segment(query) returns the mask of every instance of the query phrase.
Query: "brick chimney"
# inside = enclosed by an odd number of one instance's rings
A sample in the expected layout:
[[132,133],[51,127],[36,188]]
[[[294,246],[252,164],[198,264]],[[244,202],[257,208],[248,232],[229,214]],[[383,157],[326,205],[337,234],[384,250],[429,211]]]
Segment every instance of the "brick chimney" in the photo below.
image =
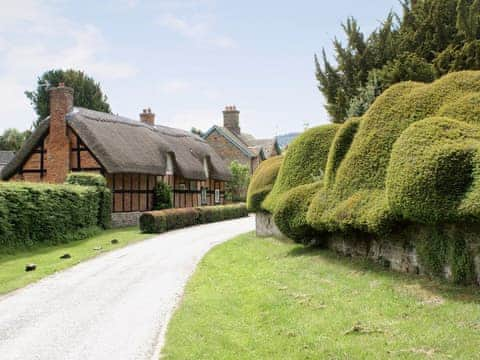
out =
[[73,109],[73,99],[74,89],[67,87],[61,82],[57,87],[51,88],[49,91],[50,123],[48,139],[46,145],[47,149],[46,166],[46,181],[50,183],[64,183],[70,169],[70,156],[69,151],[70,145],[67,133],[66,115]]
[[239,123],[239,117],[240,111],[234,106],[226,106],[224,112],[223,110],[224,122],[224,127],[226,128],[233,133],[239,135],[241,134]]
[[140,112],[140,121],[151,126],[154,126],[155,124],[155,114],[153,113],[152,112],[150,108],[146,109],[145,108],[141,114]]

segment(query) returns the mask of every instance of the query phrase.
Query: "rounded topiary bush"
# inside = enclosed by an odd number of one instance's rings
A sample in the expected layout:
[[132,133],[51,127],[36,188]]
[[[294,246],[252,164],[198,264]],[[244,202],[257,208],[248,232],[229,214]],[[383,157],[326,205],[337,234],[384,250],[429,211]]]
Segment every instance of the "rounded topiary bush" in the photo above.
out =
[[474,179],[474,160],[480,144],[480,129],[466,123],[446,118],[430,118],[415,124],[405,131],[395,144],[392,153],[386,184],[389,204],[393,212],[403,219],[426,224],[463,220],[463,216],[458,209],[470,189]]
[[335,180],[335,173],[348,151],[352,143],[359,126],[361,118],[351,118],[343,124],[337,131],[330,148],[325,169],[325,185],[328,186],[333,184]]
[[312,240],[315,232],[311,226],[307,223],[307,213],[310,202],[314,194],[322,188],[323,184],[321,181],[314,183],[300,186],[290,190],[281,196],[275,210],[274,217],[274,222],[282,233],[291,239],[301,243],[307,243]]
[[299,186],[316,182],[323,180],[325,168],[330,147],[339,125],[335,124],[316,127],[305,132],[294,140],[289,147],[279,171],[278,175],[272,190],[263,203],[264,208],[273,213],[281,195],[289,190]]
[[283,160],[283,156],[276,156],[263,161],[255,171],[251,178],[247,194],[247,209],[252,212],[257,212],[262,210],[261,206],[263,201],[270,192],[276,179]]

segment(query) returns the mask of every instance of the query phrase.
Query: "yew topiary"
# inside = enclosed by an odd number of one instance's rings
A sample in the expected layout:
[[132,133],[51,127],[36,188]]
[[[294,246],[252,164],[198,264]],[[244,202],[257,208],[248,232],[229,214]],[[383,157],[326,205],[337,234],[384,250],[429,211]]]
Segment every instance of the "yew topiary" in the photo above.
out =
[[340,126],[336,124],[316,127],[309,130],[296,138],[289,147],[272,190],[263,203],[264,208],[273,213],[277,205],[282,194],[298,186],[309,184],[323,180],[324,173],[330,146],[337,131]]
[[247,207],[249,211],[254,212],[261,211],[262,209],[261,204],[272,189],[283,160],[283,156],[275,156],[262,162],[251,177],[250,183],[247,194]]

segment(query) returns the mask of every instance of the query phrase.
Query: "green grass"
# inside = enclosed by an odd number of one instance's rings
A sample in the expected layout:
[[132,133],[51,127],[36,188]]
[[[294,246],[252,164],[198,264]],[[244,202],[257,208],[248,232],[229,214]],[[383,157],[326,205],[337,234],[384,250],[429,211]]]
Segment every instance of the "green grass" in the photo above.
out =
[[404,274],[387,271],[368,262],[341,258],[326,250],[312,249],[271,239],[260,239],[251,234],[246,234],[213,249],[202,261],[187,286],[183,301],[170,322],[163,354],[166,359],[408,359],[434,358],[439,359],[477,359],[480,346],[480,293],[477,288],[464,288]]
[[[18,251],[12,254],[4,254],[0,253],[0,295],[22,287],[38,280],[42,278],[96,256],[101,253],[120,248],[125,246],[152,236],[151,234],[142,234],[138,227],[130,227],[131,228],[115,229],[102,231],[97,235],[82,240],[60,245],[37,247],[25,250]],[[37,267],[36,271],[30,272],[25,272],[25,265],[31,263],[35,263]],[[64,260],[59,257],[68,252],[73,258]],[[116,239],[120,242],[114,245],[110,243],[112,239]],[[101,250],[97,251],[92,249],[101,246]]]

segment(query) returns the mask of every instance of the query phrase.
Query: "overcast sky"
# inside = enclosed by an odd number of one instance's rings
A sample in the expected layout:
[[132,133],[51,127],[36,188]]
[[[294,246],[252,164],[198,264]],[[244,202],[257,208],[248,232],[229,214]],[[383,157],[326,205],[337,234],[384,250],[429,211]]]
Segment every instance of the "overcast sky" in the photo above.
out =
[[35,115],[23,91],[34,89],[37,76],[52,68],[71,68],[83,70],[100,82],[109,99],[113,112],[135,119],[142,108],[149,107],[156,113],[158,123],[190,130],[192,126],[205,130],[215,123],[220,124],[222,120],[221,110],[227,105],[235,105],[241,110],[241,129],[261,137],[302,130],[306,122],[311,126],[329,122],[323,107],[324,99],[315,85],[313,56],[325,47],[330,51],[332,38],[341,35],[340,23],[351,15],[355,16],[364,30],[369,31],[378,26],[389,10],[399,8],[397,0],[276,1],[264,0],[159,0],[155,1],[131,0],[76,1],[58,0],[0,0],[0,132],[12,126],[22,130],[29,128]]

